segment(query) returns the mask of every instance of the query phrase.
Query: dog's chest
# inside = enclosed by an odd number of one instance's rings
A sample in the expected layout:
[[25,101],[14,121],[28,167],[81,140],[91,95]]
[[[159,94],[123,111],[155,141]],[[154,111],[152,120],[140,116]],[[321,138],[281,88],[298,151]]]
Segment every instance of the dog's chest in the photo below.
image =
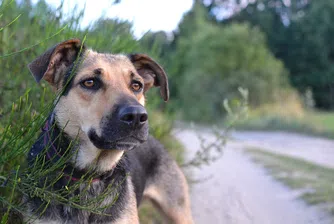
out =
[[[100,181],[89,184],[91,186],[81,186],[79,197],[83,205],[87,209],[82,209],[71,206],[64,206],[63,208],[64,216],[65,220],[70,220],[74,223],[107,223],[112,222],[117,220],[119,216],[118,212],[118,208],[123,206],[121,202],[126,195],[122,195],[125,193],[118,187],[123,183],[118,182],[107,184]],[[93,211],[89,211],[89,208],[93,209]],[[101,215],[97,215],[96,213],[102,213]]]
[[[102,179],[88,184],[80,184],[77,190],[66,196],[67,203],[51,202],[47,207],[45,211],[37,222],[38,223],[46,223],[50,224],[51,220],[60,223],[82,224],[97,223],[117,223],[122,217],[121,212],[128,209],[129,203],[125,203],[131,199],[129,190],[131,183],[126,175],[119,175],[113,178]],[[30,201],[29,205],[31,213],[33,214],[44,204],[39,198],[35,198]],[[65,205],[69,203],[72,205]]]

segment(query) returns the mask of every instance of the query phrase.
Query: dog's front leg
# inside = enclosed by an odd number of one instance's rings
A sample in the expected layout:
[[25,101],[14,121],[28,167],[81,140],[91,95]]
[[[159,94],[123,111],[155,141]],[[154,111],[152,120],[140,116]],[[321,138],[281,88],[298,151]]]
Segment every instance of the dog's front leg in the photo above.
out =
[[127,204],[123,212],[122,210],[121,213],[119,220],[118,218],[115,222],[111,223],[113,224],[139,224],[139,220],[137,204],[136,197],[133,184],[132,183],[131,178],[129,175],[127,178],[127,185],[128,191],[127,200]]

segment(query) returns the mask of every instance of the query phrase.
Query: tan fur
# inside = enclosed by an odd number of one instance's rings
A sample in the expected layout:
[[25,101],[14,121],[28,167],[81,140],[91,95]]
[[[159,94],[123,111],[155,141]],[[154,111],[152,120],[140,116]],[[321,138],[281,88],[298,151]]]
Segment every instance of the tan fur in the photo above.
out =
[[117,224],[139,224],[138,210],[137,207],[136,199],[134,191],[134,188],[132,184],[131,177],[128,177],[129,181],[128,188],[128,190],[130,193],[127,203],[128,203],[127,209],[124,211],[122,211],[122,216],[114,223]]
[[145,97],[143,96],[141,96],[138,101],[139,101],[140,104],[144,106],[145,106]]
[[[101,152],[98,158],[97,165],[98,163],[99,170],[100,172],[104,172],[108,170],[110,170],[116,166],[117,162],[118,161],[120,160],[124,152],[125,151],[119,150],[113,150],[107,151],[105,150]],[[114,162],[111,161],[116,161]]]
[[103,172],[110,170],[114,167],[115,167],[117,163],[121,158],[124,152],[125,151],[117,150],[98,150],[87,138],[87,142],[85,144],[81,145],[76,156],[74,157],[73,158],[73,163],[75,163],[78,168],[81,169],[87,168],[91,165],[95,163],[97,168],[96,171]]
[[[167,198],[169,194],[165,192],[167,187],[161,186],[158,182],[146,188],[144,192],[144,197],[152,200],[155,205],[159,208],[170,221],[175,224],[192,224],[193,222],[191,212],[189,196],[188,191],[189,191],[187,182],[181,170],[177,166],[178,178],[181,183],[181,187],[174,190],[180,190],[184,191],[180,193],[181,197],[177,198]],[[172,200],[173,207],[169,202],[171,200]]]

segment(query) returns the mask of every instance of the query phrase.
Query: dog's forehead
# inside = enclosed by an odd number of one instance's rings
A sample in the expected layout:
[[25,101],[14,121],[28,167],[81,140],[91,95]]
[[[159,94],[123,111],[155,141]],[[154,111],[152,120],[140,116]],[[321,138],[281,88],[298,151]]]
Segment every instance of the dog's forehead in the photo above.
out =
[[84,56],[84,59],[81,65],[79,70],[94,70],[98,68],[100,68],[103,70],[109,70],[111,69],[116,70],[114,69],[119,70],[123,72],[131,72],[135,71],[135,70],[134,66],[126,55],[121,54],[99,53],[91,50],[87,50]]

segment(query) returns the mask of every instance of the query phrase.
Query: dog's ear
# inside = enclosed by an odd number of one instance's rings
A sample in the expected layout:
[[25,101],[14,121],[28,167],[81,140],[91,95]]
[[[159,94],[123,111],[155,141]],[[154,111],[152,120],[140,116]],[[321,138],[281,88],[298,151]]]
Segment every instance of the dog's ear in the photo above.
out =
[[53,87],[57,87],[62,78],[65,74],[69,67],[73,64],[77,57],[80,51],[81,47],[81,41],[78,39],[69,39],[71,40],[64,41],[49,49],[44,53],[38,57],[32,62],[28,66],[30,71],[34,77],[37,82],[39,82],[43,79],[50,83]]
[[159,64],[158,64],[152,59],[148,56],[144,54],[130,54],[132,55],[128,55],[128,56],[136,69],[139,75],[143,78],[145,83],[144,90],[145,91],[146,91],[154,85],[155,86],[159,86],[160,88],[160,93],[164,101],[168,101],[169,97],[169,93],[168,82],[166,74]]

